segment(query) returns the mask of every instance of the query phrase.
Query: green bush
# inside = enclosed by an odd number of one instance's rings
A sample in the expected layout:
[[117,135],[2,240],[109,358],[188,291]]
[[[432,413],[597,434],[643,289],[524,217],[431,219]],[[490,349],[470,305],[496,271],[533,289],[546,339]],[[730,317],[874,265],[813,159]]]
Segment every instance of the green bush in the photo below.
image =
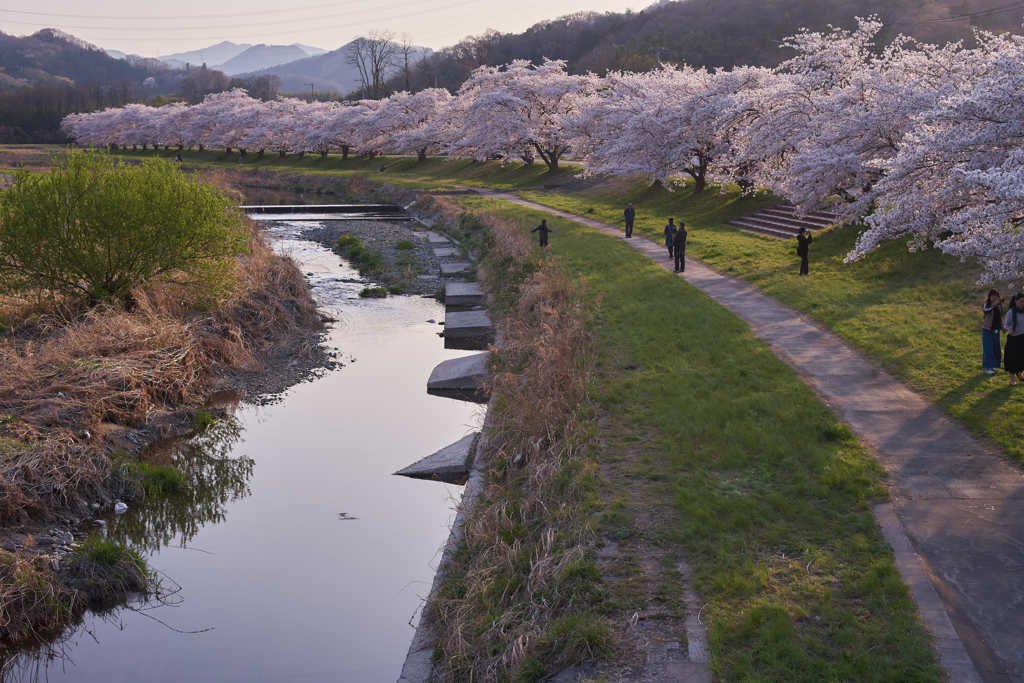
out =
[[368,287],[363,289],[360,293],[360,298],[386,298],[388,294],[388,290],[383,287]]
[[151,159],[135,166],[120,162],[104,152],[75,152],[55,161],[49,174],[14,172],[12,185],[0,196],[0,291],[39,291],[84,298],[92,305],[104,301],[129,302],[131,290],[150,281],[172,280],[193,288],[214,300],[230,291],[234,256],[248,251],[248,238],[239,208],[219,190],[186,174],[167,160]]
[[380,254],[367,247],[357,236],[347,233],[340,236],[335,243],[336,250],[351,261],[363,275],[373,275],[380,271],[382,265]]
[[408,240],[401,240],[397,242],[395,249],[405,251],[413,250],[414,246],[412,242]]

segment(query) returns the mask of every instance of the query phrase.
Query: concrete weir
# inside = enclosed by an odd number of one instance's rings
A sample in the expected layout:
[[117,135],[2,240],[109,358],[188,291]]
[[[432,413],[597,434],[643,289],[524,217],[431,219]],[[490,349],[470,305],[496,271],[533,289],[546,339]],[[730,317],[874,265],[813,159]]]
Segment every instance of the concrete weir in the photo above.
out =
[[454,311],[449,309],[446,313],[444,325],[444,332],[445,348],[452,349],[479,350],[483,349],[494,340],[494,324],[485,310]]
[[413,464],[396,472],[397,475],[461,485],[466,483],[469,474],[474,444],[480,432],[475,432]]
[[471,263],[463,261],[455,261],[453,262],[442,262],[440,265],[440,272],[442,276],[464,276],[468,275],[473,271],[473,267]]
[[434,368],[427,382],[427,392],[432,395],[480,403],[486,403],[489,399],[489,387],[490,373],[488,367],[489,351],[442,362]]
[[449,280],[445,282],[445,304],[449,307],[470,307],[483,305],[485,302],[485,297],[482,287],[476,282],[465,282]]

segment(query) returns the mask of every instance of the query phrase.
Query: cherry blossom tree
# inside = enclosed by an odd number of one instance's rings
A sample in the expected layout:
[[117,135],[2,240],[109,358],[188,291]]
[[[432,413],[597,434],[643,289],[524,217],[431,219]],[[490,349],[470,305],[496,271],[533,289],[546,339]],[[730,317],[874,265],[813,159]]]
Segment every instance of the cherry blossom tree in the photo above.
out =
[[659,70],[640,74],[610,74],[598,97],[592,98],[577,123],[578,134],[587,140],[583,144],[591,173],[635,173],[646,177],[653,182],[669,183],[685,175],[692,177],[695,193],[703,192],[711,176],[718,180],[728,180],[731,176],[723,162],[731,157],[730,127],[725,124],[722,114],[733,110],[741,92],[761,87],[773,77],[770,70],[744,67],[730,71],[721,70],[715,72],[687,67],[662,66]]
[[395,94],[383,101],[380,107],[371,116],[364,119],[366,127],[367,143],[388,153],[402,154],[415,152],[420,161],[424,161],[430,151],[440,148],[453,138],[452,97],[446,89],[432,88],[412,94],[405,92]]
[[884,164],[885,175],[876,187],[876,210],[867,219],[867,227],[847,260],[856,260],[871,252],[887,239],[909,238],[912,250],[933,245],[962,259],[976,259],[985,268],[981,280],[1019,280],[1024,273],[1024,104],[1020,95],[1024,86],[1024,40],[1021,36],[980,34],[981,48],[970,53],[971,73],[946,85],[934,105],[915,115],[900,151]]
[[528,148],[542,158],[551,172],[557,170],[561,158],[571,149],[573,120],[581,114],[580,106],[595,86],[596,79],[591,76],[575,76],[567,73],[564,61],[548,60],[536,67],[525,60],[517,60],[501,67],[484,66],[477,68],[459,90],[459,98],[464,100],[464,116],[461,128],[451,140],[451,154],[463,154],[481,160],[495,156],[506,158],[522,156]]

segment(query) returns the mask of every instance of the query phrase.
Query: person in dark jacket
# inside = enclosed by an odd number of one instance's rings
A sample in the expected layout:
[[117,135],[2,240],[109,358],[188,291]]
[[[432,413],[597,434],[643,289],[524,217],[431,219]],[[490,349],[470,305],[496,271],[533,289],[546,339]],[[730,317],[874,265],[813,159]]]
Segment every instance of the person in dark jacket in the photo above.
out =
[[674,272],[685,272],[685,258],[686,246],[688,235],[684,222],[680,222],[678,229],[673,239],[674,255]]
[[1024,293],[1018,293],[1011,300],[1003,321],[1003,327],[1007,334],[1007,338],[1003,354],[1004,369],[1010,374],[1010,385],[1016,385],[1019,380],[1024,380]]
[[677,231],[677,227],[674,223],[674,219],[669,217],[669,223],[664,227],[665,242],[670,258],[672,258],[674,253],[674,241]]
[[632,203],[629,203],[624,211],[625,231],[625,238],[631,238],[633,232],[635,216],[635,210]]
[[540,225],[533,229],[531,232],[539,232],[539,245],[542,247],[547,247],[549,242],[549,233],[554,232],[548,226],[545,219],[543,219]]
[[798,244],[796,250],[801,259],[800,271],[800,275],[809,275],[809,246],[813,239],[811,235],[804,228],[800,228],[797,237]]
[[997,290],[991,288],[983,307],[983,323],[982,330],[983,352],[983,369],[986,374],[993,375],[1000,366],[1002,353],[1000,334],[1003,329],[1003,316],[1001,295]]

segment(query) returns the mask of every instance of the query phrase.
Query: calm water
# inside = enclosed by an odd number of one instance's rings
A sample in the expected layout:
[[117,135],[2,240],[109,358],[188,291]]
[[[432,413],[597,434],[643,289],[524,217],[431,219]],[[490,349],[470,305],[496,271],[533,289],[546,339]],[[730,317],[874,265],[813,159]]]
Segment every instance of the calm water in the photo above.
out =
[[182,499],[147,510],[134,510],[112,522],[110,534],[124,538],[147,552],[151,566],[166,576],[164,600],[87,618],[86,623],[49,652],[24,654],[8,672],[7,679],[113,683],[129,681],[395,681],[412,635],[411,621],[427,591],[462,488],[392,476],[392,472],[464,436],[482,421],[479,406],[426,395],[425,381],[436,363],[466,353],[446,350],[437,334],[444,309],[434,300],[407,297],[362,301],[358,274],[323,247],[296,239],[301,222],[284,222],[267,225],[279,251],[292,255],[309,278],[322,309],[337,320],[328,340],[346,366],[288,391],[280,402],[265,406],[240,405],[235,420],[222,422],[192,446],[165,455],[201,483]]

